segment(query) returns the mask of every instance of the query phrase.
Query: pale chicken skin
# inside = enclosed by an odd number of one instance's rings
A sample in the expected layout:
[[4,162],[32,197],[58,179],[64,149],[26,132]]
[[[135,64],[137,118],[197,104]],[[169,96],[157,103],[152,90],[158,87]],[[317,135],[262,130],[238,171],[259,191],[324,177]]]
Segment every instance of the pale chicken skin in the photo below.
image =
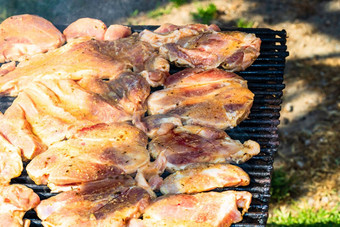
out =
[[255,61],[260,54],[260,50],[261,40],[252,34],[234,31],[232,32],[218,32],[204,33],[182,38],[176,42],[168,43],[164,43],[159,50],[161,55],[166,57],[171,62],[175,63],[176,65],[208,69],[215,68],[221,66],[225,69],[232,72],[245,70],[248,67]]
[[220,187],[231,187],[244,186],[249,185],[250,181],[249,175],[239,167],[229,164],[206,164],[196,166],[183,170],[177,171],[165,178],[160,188],[161,194],[170,194],[191,193],[195,193],[199,192],[208,191]]
[[202,69],[186,69],[168,77],[165,83],[165,89],[154,92],[150,95],[147,101],[149,115],[165,114],[179,116],[184,124],[192,124],[212,127],[222,129],[233,128],[248,116],[253,103],[254,95],[247,87],[247,81],[235,74],[219,69],[204,70]]
[[80,18],[74,22],[69,25],[63,32],[68,42],[72,40],[73,39],[81,37],[87,37],[94,38],[100,40],[104,40],[104,35],[107,29],[105,23],[100,20],[91,18]]
[[0,77],[3,76],[9,72],[13,71],[16,67],[16,63],[13,61],[14,62],[5,63],[0,66]]
[[172,24],[167,23],[162,25],[153,32],[146,29],[142,31],[139,35],[141,40],[149,43],[153,46],[158,48],[167,43],[177,43],[180,39],[188,37],[195,35],[198,35],[205,32],[220,31],[218,26],[213,24],[209,26],[201,24],[192,24],[180,26]]
[[32,81],[43,80],[43,78],[50,78],[79,80],[87,76],[96,77],[102,79],[114,80],[118,75],[124,72],[133,72],[142,75],[152,87],[162,85],[165,79],[169,74],[169,64],[167,60],[157,54],[157,50],[147,43],[139,40],[137,35],[113,41],[88,40],[88,38],[79,38],[53,51],[35,56],[29,60],[21,62],[15,69],[4,76],[0,78],[0,94],[15,96],[21,91],[31,85]]
[[[229,226],[242,220],[242,216],[248,209],[250,205],[252,196],[249,192],[226,191],[224,192],[210,192],[200,193],[192,195],[182,194],[160,197],[153,201],[151,205],[147,207],[143,215],[143,219],[132,219],[128,226],[131,227],[175,227],[179,226],[184,227],[214,227]],[[242,213],[237,209],[242,207]]]
[[0,63],[11,61],[20,61],[27,58],[39,53],[43,53],[57,48],[64,44],[65,40],[63,35],[52,23],[41,17],[33,15],[26,14],[9,17],[0,24]]
[[6,111],[4,116],[1,112],[0,117],[0,133],[14,146],[20,149],[20,154],[24,160],[29,160],[39,154],[43,152],[47,149],[47,146],[42,142],[40,138],[35,135],[32,131],[31,125],[28,122],[25,117],[25,112],[19,105],[13,105],[10,107],[10,111]]
[[48,199],[42,201],[36,209],[38,216],[42,221],[43,226],[55,227],[60,226],[92,226],[123,227],[132,218],[138,218],[150,202],[150,198],[147,192],[142,188],[134,186],[135,184],[131,177],[125,176],[117,176],[112,178],[107,178],[100,181],[84,184],[77,190],[70,191],[61,193]]
[[21,151],[18,147],[14,146],[0,133],[0,185],[6,185],[10,183],[11,179],[20,176],[21,173],[23,169],[23,166],[21,156]]
[[[120,75],[115,79],[109,82],[105,82],[99,79],[91,78],[83,79],[77,83],[72,80],[47,79],[40,81],[33,82],[30,87],[21,92],[17,98],[5,113],[6,118],[14,122],[24,122],[29,125],[31,140],[37,137],[48,147],[54,143],[70,137],[80,128],[99,123],[106,123],[132,121],[138,121],[145,112],[146,108],[145,101],[150,92],[150,87],[144,78],[138,75],[131,73],[125,73]],[[35,153],[41,153],[37,144],[36,149],[33,147],[22,147],[24,156],[29,159],[35,156]],[[20,124],[14,124],[14,128],[19,131]],[[31,150],[39,150],[36,152]]]
[[147,136],[139,129],[126,123],[114,123],[109,125],[105,124],[100,124],[92,126],[88,128],[84,128],[67,140],[56,143],[49,147],[47,151],[37,156],[30,162],[26,168],[28,174],[33,181],[37,184],[46,184],[54,191],[59,191],[68,190],[72,187],[76,187],[83,183],[107,178],[111,176],[123,174],[133,174],[142,166],[147,164],[150,159],[149,154],[146,148],[147,144]]
[[40,203],[40,199],[38,195],[33,192],[33,190],[23,185],[13,184],[15,185],[1,186],[0,184],[0,226],[14,227],[29,226],[29,220],[23,220],[24,214],[29,210],[36,207]]
[[130,34],[131,36],[131,28],[130,28],[126,26],[115,24],[111,25],[110,25],[106,31],[104,36],[104,40],[106,40],[113,41],[118,39],[128,37]]
[[260,152],[260,148],[259,144],[251,140],[247,140],[243,144],[237,140],[233,140],[223,131],[212,128],[190,125],[178,127],[166,134],[154,137],[149,144],[149,151],[152,157],[156,159],[160,156],[165,156],[166,164],[166,168],[169,172],[173,172],[184,169],[199,163],[243,163]]

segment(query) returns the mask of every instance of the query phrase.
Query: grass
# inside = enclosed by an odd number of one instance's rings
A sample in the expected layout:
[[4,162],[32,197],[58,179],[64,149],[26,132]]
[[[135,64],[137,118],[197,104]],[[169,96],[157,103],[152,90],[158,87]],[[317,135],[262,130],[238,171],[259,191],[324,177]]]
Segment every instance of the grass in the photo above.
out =
[[244,28],[252,28],[254,24],[254,22],[248,21],[243,18],[239,18],[241,19],[238,19],[236,23],[237,27]]
[[208,24],[214,19],[217,17],[217,12],[218,14],[217,8],[215,4],[211,3],[206,7],[199,7],[197,8],[197,12],[193,13],[192,14],[194,20],[201,23]]
[[187,0],[170,0],[170,3],[171,1],[176,8],[177,8],[187,3],[189,1]]
[[292,192],[292,189],[293,179],[287,176],[286,172],[282,169],[276,169],[278,170],[274,170],[272,178],[272,183],[270,191],[271,195],[271,202],[278,203],[279,203],[284,200],[289,200]]
[[268,221],[268,226],[276,227],[277,226],[291,226],[289,227],[298,226],[320,227],[333,226],[340,226],[340,215],[339,210],[340,206],[339,204],[331,210],[326,210],[322,208],[318,210],[314,210],[313,208],[307,208],[303,209],[296,207],[292,212],[288,212],[284,210],[277,209],[272,212],[274,213],[273,217],[270,217]]

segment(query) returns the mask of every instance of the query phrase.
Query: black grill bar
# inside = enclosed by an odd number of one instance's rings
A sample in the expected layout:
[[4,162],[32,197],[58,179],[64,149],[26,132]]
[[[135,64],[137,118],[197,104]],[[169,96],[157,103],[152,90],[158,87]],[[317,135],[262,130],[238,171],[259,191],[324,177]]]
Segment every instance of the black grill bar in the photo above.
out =
[[[268,205],[270,197],[270,188],[271,176],[273,168],[273,156],[279,146],[277,127],[279,124],[281,98],[284,87],[283,80],[283,76],[285,64],[285,59],[288,55],[286,43],[286,31],[276,31],[264,28],[223,28],[222,31],[239,31],[253,33],[262,40],[261,49],[261,53],[257,60],[245,71],[236,73],[248,81],[249,88],[255,95],[255,100],[248,119],[244,120],[240,125],[226,132],[233,138],[242,141],[251,139],[257,141],[261,147],[261,153],[244,164],[240,165],[249,175],[251,179],[250,185],[245,187],[216,189],[215,191],[233,190],[242,191],[248,191],[252,193],[253,199],[249,211],[245,214],[242,222],[232,225],[235,227],[254,226],[252,227],[265,226],[268,216]],[[47,186],[35,185],[33,181],[28,177],[25,170],[21,176],[12,180],[12,183],[24,184],[33,189],[43,200],[56,194],[51,193]],[[14,98],[0,96],[0,109],[3,113],[10,106]],[[41,226],[41,222],[34,211],[30,211],[26,213],[25,218],[31,219],[31,226]],[[158,26],[132,26],[132,31],[136,32],[140,32],[145,29],[154,30]],[[178,71],[178,68],[171,67],[171,73]],[[58,26],[59,30],[63,30],[66,26]]]

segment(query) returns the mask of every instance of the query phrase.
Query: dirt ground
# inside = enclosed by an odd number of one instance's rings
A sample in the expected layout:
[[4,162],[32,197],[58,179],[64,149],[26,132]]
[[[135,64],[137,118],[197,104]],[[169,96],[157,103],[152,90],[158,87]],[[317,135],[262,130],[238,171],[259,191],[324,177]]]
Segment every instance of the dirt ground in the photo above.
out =
[[[279,131],[280,140],[281,144],[274,163],[275,169],[282,169],[292,181],[290,188],[290,195],[289,199],[299,206],[304,208],[309,207],[331,209],[340,203],[340,193],[339,189],[340,181],[340,47],[340,1],[336,0],[330,1],[306,0],[299,1],[287,0],[279,1],[263,0],[234,0],[230,1],[194,1],[177,8],[174,8],[162,15],[152,19],[147,13],[142,12],[135,16],[117,21],[128,24],[160,24],[166,22],[178,24],[194,23],[191,13],[196,11],[198,7],[205,6],[213,2],[217,7],[219,16],[211,22],[223,26],[235,26],[240,18],[251,23],[253,27],[265,27],[280,30],[285,29],[289,35],[287,44],[290,54],[286,61],[285,80],[286,87],[284,92]],[[285,202],[271,204],[271,211],[275,208],[289,210],[291,205]],[[166,4],[162,9],[168,9]]]

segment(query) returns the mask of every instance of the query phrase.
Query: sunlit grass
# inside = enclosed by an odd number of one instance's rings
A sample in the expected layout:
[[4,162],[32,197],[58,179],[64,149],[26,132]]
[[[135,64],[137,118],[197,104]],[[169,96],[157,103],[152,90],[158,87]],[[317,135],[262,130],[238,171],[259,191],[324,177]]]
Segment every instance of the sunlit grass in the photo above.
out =
[[199,7],[197,8],[197,12],[192,13],[193,19],[198,22],[206,24],[209,24],[212,20],[216,18],[217,16],[218,11],[216,5],[212,3],[205,7]]
[[284,209],[275,209],[273,212],[273,216],[269,218],[268,222],[268,226],[310,226],[308,227],[316,226],[314,227],[321,226],[319,227],[328,226],[340,226],[340,214],[339,210],[340,206],[339,204],[331,210],[326,210],[322,208],[318,210],[311,208],[302,208],[296,207],[292,210],[288,211]]

